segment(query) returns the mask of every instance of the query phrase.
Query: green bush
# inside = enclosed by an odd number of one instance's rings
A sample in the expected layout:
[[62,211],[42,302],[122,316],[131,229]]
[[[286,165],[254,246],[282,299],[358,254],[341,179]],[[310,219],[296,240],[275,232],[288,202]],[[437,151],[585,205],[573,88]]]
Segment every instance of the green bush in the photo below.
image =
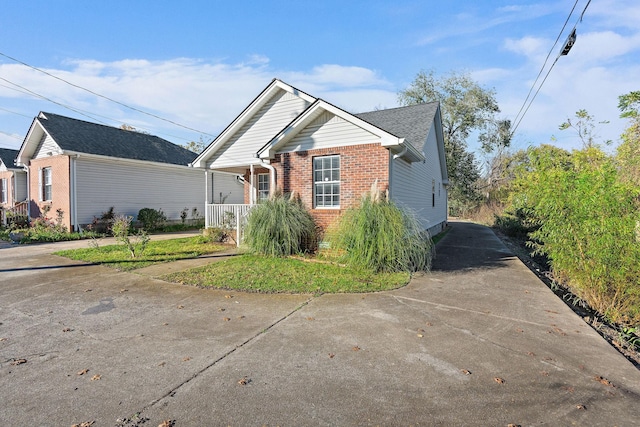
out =
[[336,229],[330,233],[329,240],[333,248],[343,251],[343,258],[348,264],[367,268],[378,272],[425,271],[430,270],[432,255],[432,241],[415,217],[409,212],[400,208],[392,202],[383,197],[374,197],[367,195],[358,207],[349,209],[342,216]]
[[245,242],[252,252],[270,256],[287,256],[300,253],[311,252],[315,249],[316,237],[316,228],[314,220],[304,206],[299,198],[285,196],[278,194],[261,203],[250,211],[245,232]]
[[557,156],[539,149],[531,152],[531,167],[517,179],[517,191],[512,198],[514,207],[526,213],[528,223],[539,225],[537,229],[529,234],[534,252],[546,255],[556,276],[570,287],[571,291],[613,322],[636,325],[640,322],[640,215],[638,199],[639,189],[624,182],[612,158],[595,147],[562,155],[562,162],[557,161]]
[[162,211],[162,209],[156,210],[152,208],[143,208],[138,212],[137,220],[141,222],[144,230],[148,231],[152,231],[160,229],[164,225],[167,220],[166,215]]

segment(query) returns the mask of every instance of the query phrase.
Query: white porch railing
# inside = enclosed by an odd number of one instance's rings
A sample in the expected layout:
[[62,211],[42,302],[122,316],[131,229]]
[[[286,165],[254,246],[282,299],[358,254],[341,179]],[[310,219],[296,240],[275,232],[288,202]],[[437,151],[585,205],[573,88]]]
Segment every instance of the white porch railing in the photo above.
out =
[[236,231],[236,241],[238,245],[240,244],[242,232],[248,212],[256,205],[244,204],[205,204],[205,228],[224,226],[234,228]]

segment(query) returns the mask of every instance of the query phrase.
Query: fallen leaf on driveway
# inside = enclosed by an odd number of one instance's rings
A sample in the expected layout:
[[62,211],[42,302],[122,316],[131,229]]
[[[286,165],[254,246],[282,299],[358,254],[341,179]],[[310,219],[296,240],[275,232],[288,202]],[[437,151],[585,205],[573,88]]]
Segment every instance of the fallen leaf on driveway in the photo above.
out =
[[183,309],[184,307],[184,305],[179,305],[178,304],[177,309]]
[[77,375],[81,375],[80,376],[85,374],[89,372],[89,369],[84,369],[82,370],[78,372],[77,371]]
[[97,381],[101,379],[101,375],[96,374],[96,376],[95,374],[92,378],[91,376],[91,381]]
[[579,404],[575,406],[577,407],[576,408],[580,410],[585,410],[587,409],[586,406]]
[[247,385],[247,384],[252,381],[246,377],[248,376],[245,376],[239,380],[238,383],[238,384],[243,385]]
[[231,320],[229,317],[224,317],[223,320],[227,322]]
[[9,338],[4,337],[2,338],[0,338],[0,342],[5,341]]
[[88,427],[92,426],[95,422],[96,421],[87,421],[79,424],[73,424],[72,427]]
[[422,338],[423,338],[424,335],[420,333],[419,334],[418,332],[417,337]]
[[90,292],[93,290],[91,289],[85,289],[84,292]]
[[74,330],[68,327],[65,328],[61,331],[64,332],[70,332]]
[[316,320],[312,317],[307,317],[306,320],[311,321]]
[[121,289],[120,292],[121,293],[127,292],[129,290],[125,289]]
[[604,385],[611,387],[615,387],[614,384],[605,378],[601,376],[598,376],[594,379]]
[[328,354],[329,358],[334,358],[335,356],[335,354],[334,353],[330,353]]
[[172,420],[166,420],[157,426],[160,427],[173,427],[174,425],[174,421]]
[[462,369],[461,372],[465,375],[471,375],[471,372],[470,371],[466,369]]
[[183,360],[185,362],[191,360],[191,358],[187,356],[188,357],[184,357]]
[[362,349],[358,346],[355,346],[351,349],[354,351],[359,351]]
[[504,384],[505,382],[505,380],[501,378],[497,377],[496,378],[495,376],[494,381],[500,384]]
[[25,359],[14,359],[10,364],[15,366],[18,365],[22,364],[27,363],[27,360]]
[[234,297],[231,295],[225,295],[225,298],[229,299]]

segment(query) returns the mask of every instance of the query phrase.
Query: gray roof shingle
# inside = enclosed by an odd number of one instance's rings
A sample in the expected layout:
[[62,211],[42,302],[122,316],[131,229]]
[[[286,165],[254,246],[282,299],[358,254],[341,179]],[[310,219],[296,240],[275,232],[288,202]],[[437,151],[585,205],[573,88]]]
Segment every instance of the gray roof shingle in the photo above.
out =
[[17,168],[14,163],[14,161],[17,157],[19,152],[20,151],[11,149],[0,148],[0,159],[8,169],[13,169]]
[[37,119],[62,150],[120,158],[148,161],[178,165],[187,165],[196,158],[197,154],[177,145],[156,136],[134,131],[130,131],[71,118],[50,113],[42,112]]
[[426,103],[356,114],[353,115],[399,138],[403,138],[419,151],[421,151],[425,143],[430,130],[439,105],[438,102]]

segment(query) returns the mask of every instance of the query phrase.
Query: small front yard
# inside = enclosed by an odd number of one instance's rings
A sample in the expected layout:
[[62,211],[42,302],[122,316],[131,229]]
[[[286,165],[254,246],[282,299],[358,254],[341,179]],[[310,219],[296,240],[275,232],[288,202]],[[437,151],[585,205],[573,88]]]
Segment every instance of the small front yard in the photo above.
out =
[[410,274],[405,272],[397,273],[380,273],[336,264],[289,257],[284,258],[245,254],[201,267],[160,277],[168,281],[207,288],[216,288],[268,293],[326,293],[371,292],[395,289],[406,285],[410,279]]
[[133,258],[124,245],[113,245],[55,252],[54,254],[71,259],[106,265],[124,271],[128,271],[149,266],[155,264],[183,259],[194,258],[203,255],[222,251],[230,247],[220,244],[211,242],[201,236],[157,241],[150,241],[142,253]]

